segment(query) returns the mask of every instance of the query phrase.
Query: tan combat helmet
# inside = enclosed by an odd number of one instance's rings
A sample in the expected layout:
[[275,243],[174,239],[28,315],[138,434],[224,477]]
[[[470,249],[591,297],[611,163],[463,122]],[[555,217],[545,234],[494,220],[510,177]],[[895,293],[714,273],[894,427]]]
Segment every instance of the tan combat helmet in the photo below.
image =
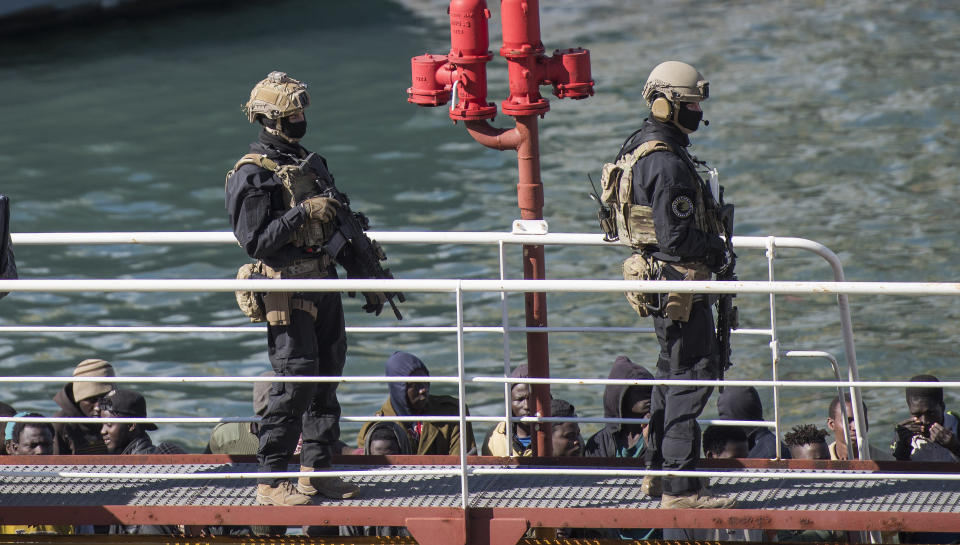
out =
[[258,116],[262,115],[268,119],[275,120],[301,112],[310,105],[310,99],[306,84],[290,77],[285,72],[273,71],[263,80],[257,83],[252,89],[249,101],[242,107],[250,123],[256,122]]
[[679,110],[677,105],[681,103],[693,102],[698,103],[709,98],[709,82],[692,66],[686,63],[678,61],[666,61],[656,66],[650,73],[642,92],[654,118],[662,122],[672,122],[686,132],[691,132],[679,124],[677,118]]

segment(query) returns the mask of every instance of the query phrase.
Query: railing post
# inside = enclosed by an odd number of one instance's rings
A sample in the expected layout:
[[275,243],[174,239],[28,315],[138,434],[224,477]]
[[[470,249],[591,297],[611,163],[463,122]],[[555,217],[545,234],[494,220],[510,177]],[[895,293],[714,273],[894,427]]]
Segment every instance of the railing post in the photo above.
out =
[[[507,291],[501,291],[501,301],[503,337],[504,363],[504,376],[508,378],[511,374],[510,363],[511,359],[510,354],[510,344],[509,317],[507,295]],[[512,454],[512,446],[513,434],[511,417],[512,415],[512,384],[505,382],[503,386],[504,390],[505,420],[505,434],[508,456]],[[504,240],[498,241],[498,249],[500,280],[506,280],[506,273],[505,264],[506,258]]]
[[[778,378],[778,368],[780,356],[780,348],[778,334],[776,314],[775,296],[772,292],[769,296],[771,340],[769,344],[771,350],[772,364],[771,370],[772,374],[772,380],[776,382]],[[775,445],[776,459],[782,459],[781,443],[779,395],[779,387],[773,386],[774,433],[777,438]],[[768,282],[774,282],[774,262],[776,255],[776,238],[771,236],[766,238],[766,256],[768,264]]]
[[462,282],[458,280],[456,292],[457,340],[458,399],[459,407],[460,442],[461,484],[461,504],[464,511],[464,520],[467,521],[467,511],[469,504],[467,453],[467,438],[466,403],[465,380],[464,347],[463,300]]

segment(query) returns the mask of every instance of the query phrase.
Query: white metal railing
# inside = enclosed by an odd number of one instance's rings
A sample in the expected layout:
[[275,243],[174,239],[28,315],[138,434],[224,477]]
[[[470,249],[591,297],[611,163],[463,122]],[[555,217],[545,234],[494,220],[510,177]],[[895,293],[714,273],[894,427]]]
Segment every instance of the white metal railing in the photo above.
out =
[[[511,417],[509,399],[510,385],[517,382],[581,385],[635,384],[694,385],[732,385],[772,387],[774,394],[774,420],[770,422],[708,420],[704,423],[773,427],[780,437],[778,388],[849,388],[856,408],[854,418],[862,459],[868,459],[867,444],[861,425],[863,418],[860,388],[900,388],[908,386],[960,387],[960,382],[916,383],[859,381],[847,294],[960,295],[960,283],[845,282],[839,258],[825,246],[805,239],[770,237],[733,237],[736,249],[765,249],[768,265],[768,281],[719,282],[590,280],[507,280],[505,249],[506,244],[613,246],[599,235],[558,234],[370,232],[371,236],[384,243],[444,244],[448,243],[497,245],[500,259],[500,280],[426,279],[360,280],[107,279],[99,280],[28,280],[0,281],[0,291],[47,292],[227,292],[239,290],[268,291],[412,291],[453,294],[457,313],[456,325],[441,327],[400,326],[352,327],[347,331],[375,334],[405,332],[453,333],[457,334],[457,376],[417,378],[421,381],[457,383],[461,410],[456,417],[341,417],[343,421],[406,420],[458,421],[464,430],[467,422],[508,422],[529,423],[571,421],[600,423],[637,421],[628,419]],[[735,330],[736,335],[770,335],[773,375],[770,381],[683,381],[656,379],[647,381],[617,381],[602,379],[508,379],[509,370],[509,335],[514,332],[652,332],[652,328],[596,327],[557,327],[535,328],[509,326],[506,300],[508,292],[597,293],[626,291],[697,293],[749,293],[770,295],[770,328]],[[775,294],[837,294],[843,332],[849,379],[841,381],[836,359],[824,352],[798,351],[781,352],[776,325]],[[236,244],[231,232],[194,233],[13,233],[14,245],[89,244]],[[504,337],[504,377],[465,377],[463,335],[471,332],[501,333]],[[834,282],[775,282],[773,263],[779,248],[808,250],[824,258],[834,271]],[[4,326],[0,332],[17,333],[110,332],[262,333],[263,326],[228,327]],[[0,382],[210,383],[215,382],[276,382],[275,377],[0,377]],[[777,378],[777,364],[781,355],[791,357],[822,357],[831,361],[837,381],[782,381]],[[503,383],[506,399],[504,416],[465,416],[466,383]],[[499,326],[465,326],[463,322],[463,293],[501,292],[502,322]],[[536,474],[555,470],[470,468],[466,461],[466,441],[461,441],[461,468],[454,470],[423,470],[420,474],[460,475],[463,507],[468,505],[467,476],[502,471]],[[406,382],[408,377],[283,377],[289,382]],[[197,423],[255,421],[254,417],[184,418],[103,419],[114,422],[174,422]],[[637,470],[599,470],[563,468],[564,473],[615,475],[681,475],[693,472]],[[960,479],[950,475],[900,474],[857,474],[856,478]],[[172,473],[157,475],[96,473],[94,478],[190,478],[185,474]],[[88,419],[9,417],[0,422],[88,422]],[[820,472],[809,476],[783,474],[792,478],[854,478],[845,473]],[[0,471],[0,475],[49,474],[82,478],[82,472],[18,472]],[[695,472],[701,476],[757,476],[751,472]],[[261,473],[220,474],[217,478],[248,478],[268,476]],[[364,474],[396,474],[388,469]],[[330,472],[329,475],[348,475],[356,472]],[[764,472],[764,476],[775,477],[779,474]],[[301,476],[286,472],[279,476]]]

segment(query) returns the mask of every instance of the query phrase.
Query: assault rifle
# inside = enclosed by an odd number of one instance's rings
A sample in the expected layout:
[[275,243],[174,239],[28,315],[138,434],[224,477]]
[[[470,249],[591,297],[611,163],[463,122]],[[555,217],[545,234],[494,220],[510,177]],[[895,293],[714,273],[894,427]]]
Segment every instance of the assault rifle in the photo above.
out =
[[[329,174],[324,160],[313,152],[303,161],[298,169],[302,172],[313,171],[317,176],[320,191],[318,195],[335,199],[339,204],[335,221],[336,231],[324,245],[324,250],[346,269],[349,274],[365,278],[393,279],[390,269],[381,268],[380,261],[388,259],[380,244],[368,237],[365,231],[369,229],[369,220],[363,213],[351,211],[349,197],[335,186],[333,177]],[[383,292],[396,318],[402,321],[402,316],[395,303],[394,298],[401,302],[406,301],[402,292]],[[382,305],[374,311],[379,315]]]
[[[736,294],[728,293],[719,295],[718,304],[718,316],[716,326],[716,333],[720,354],[719,379],[723,380],[725,371],[732,366],[731,357],[731,330],[739,328],[738,308],[731,303]],[[719,213],[721,224],[724,230],[726,241],[727,249],[732,259],[736,257],[733,252],[732,237],[734,221],[734,204],[725,204],[720,207]],[[734,270],[735,264],[721,274],[717,274],[717,280],[726,281],[738,281]],[[719,391],[724,390],[721,385]]]

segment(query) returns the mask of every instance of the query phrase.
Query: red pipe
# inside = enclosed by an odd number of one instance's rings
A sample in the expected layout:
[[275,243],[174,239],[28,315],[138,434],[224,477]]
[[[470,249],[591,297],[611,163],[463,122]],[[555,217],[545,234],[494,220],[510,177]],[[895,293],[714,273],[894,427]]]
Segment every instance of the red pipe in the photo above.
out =
[[[593,94],[589,52],[580,48],[557,51],[550,57],[545,56],[540,34],[539,0],[501,0],[503,43],[500,53],[508,61],[509,95],[502,103],[503,112],[515,118],[516,127],[512,129],[497,129],[487,122],[496,115],[496,106],[487,102],[486,65],[493,57],[489,50],[488,11],[485,0],[451,0],[448,10],[450,19],[451,49],[447,56],[425,55],[412,59],[412,84],[408,91],[408,101],[423,106],[437,106],[456,99],[449,115],[454,121],[463,120],[471,137],[484,146],[499,150],[516,150],[518,157],[518,204],[523,220],[543,220],[544,194],[540,171],[539,140],[537,115],[542,116],[549,110],[549,101],[540,96],[540,85],[552,84],[554,94],[560,98],[585,98]],[[546,333],[527,333],[527,361],[531,378],[549,378],[548,338]],[[547,327],[546,293],[525,293],[526,327]],[[544,249],[543,245],[524,245],[523,250],[524,279],[545,279]],[[541,416],[550,417],[550,385],[533,385],[534,412]],[[535,453],[544,457],[552,454],[551,425],[542,423],[536,429]]]
[[[531,220],[543,219],[543,189],[540,173],[538,122],[536,115],[516,117],[516,127],[512,129],[493,128],[487,121],[467,121],[465,125],[470,136],[483,145],[498,150],[516,150],[518,157],[518,183],[517,187],[518,201],[522,219]],[[549,360],[548,337],[546,333],[528,332],[527,337],[527,360],[529,377],[549,378]],[[547,327],[547,307],[546,294],[541,292],[525,293],[526,327]],[[523,245],[523,263],[524,279],[545,279],[544,247],[540,245]],[[536,384],[531,386],[534,405],[534,414],[545,417],[550,417],[550,386],[546,384]],[[534,449],[536,456],[552,456],[552,427],[547,423],[536,426]]]

